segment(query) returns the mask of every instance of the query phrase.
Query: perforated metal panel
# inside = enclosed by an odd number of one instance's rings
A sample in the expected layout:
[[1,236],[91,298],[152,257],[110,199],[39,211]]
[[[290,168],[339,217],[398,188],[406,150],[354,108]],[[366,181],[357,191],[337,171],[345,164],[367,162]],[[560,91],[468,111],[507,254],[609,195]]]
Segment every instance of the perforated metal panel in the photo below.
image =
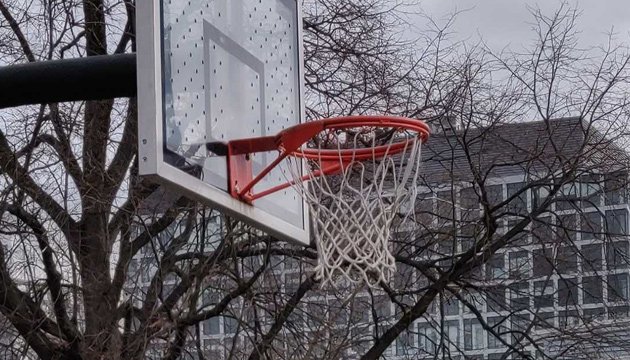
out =
[[[152,11],[153,18],[158,24],[148,24],[148,19],[140,20],[145,13],[138,11],[138,36],[149,36],[148,25],[157,48],[149,50],[155,57],[154,73],[151,79],[148,70],[140,73],[139,84],[144,73],[147,86],[152,79],[160,89],[156,89],[156,106],[162,108],[155,115],[161,123],[155,130],[161,138],[162,152],[158,157],[170,167],[182,170],[180,176],[192,177],[197,184],[193,187],[178,185],[196,193],[213,202],[215,192],[221,191],[220,206],[226,206],[238,215],[251,218],[251,211],[223,197],[227,194],[227,179],[226,158],[206,150],[205,143],[276,134],[284,128],[300,123],[302,116],[301,41],[299,6],[296,0],[197,0],[193,1],[169,0],[153,0],[151,5],[141,5]],[[255,201],[255,223],[268,223],[268,218],[273,217],[303,231],[308,231],[304,202],[292,188]],[[288,176],[278,167],[259,186],[260,190],[286,181]],[[275,154],[257,154],[253,156],[255,173],[271,160]],[[196,178],[190,174],[195,166],[199,172]],[[160,171],[152,168],[147,173]],[[144,56],[139,48],[138,56]]]

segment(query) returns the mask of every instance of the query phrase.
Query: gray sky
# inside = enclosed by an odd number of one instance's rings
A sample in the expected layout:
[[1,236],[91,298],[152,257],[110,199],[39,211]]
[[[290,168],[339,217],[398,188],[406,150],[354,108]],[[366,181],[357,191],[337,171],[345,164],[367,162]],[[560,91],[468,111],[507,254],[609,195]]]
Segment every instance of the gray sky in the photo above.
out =
[[[438,19],[455,10],[466,10],[458,18],[453,29],[458,39],[477,39],[480,34],[491,48],[496,51],[508,45],[514,50],[520,49],[523,44],[533,40],[533,34],[531,28],[532,17],[527,6],[539,6],[545,13],[550,14],[561,5],[561,0],[418,0],[422,9],[426,14]],[[568,0],[569,4],[578,6],[582,13],[579,21],[580,37],[580,44],[584,46],[600,44],[607,39],[605,33],[610,31],[613,26],[619,42],[630,44],[630,0]]]

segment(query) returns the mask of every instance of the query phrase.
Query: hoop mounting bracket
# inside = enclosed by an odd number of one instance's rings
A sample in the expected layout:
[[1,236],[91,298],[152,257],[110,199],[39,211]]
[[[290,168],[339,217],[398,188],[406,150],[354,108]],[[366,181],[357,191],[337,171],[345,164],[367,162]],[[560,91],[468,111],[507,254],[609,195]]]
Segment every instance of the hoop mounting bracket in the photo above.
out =
[[[380,145],[372,148],[352,149],[332,149],[328,150],[300,149],[308,141],[324,130],[340,130],[357,127],[388,127],[411,130],[417,133],[417,140],[425,142],[429,135],[429,128],[423,121],[393,116],[377,116],[363,115],[324,119],[300,124],[286,129],[274,136],[269,136],[232,140],[227,143],[207,143],[206,148],[218,155],[227,154],[228,190],[231,196],[249,204],[257,199],[292,186],[296,180],[286,182],[257,193],[253,193],[253,188],[257,184],[285,159],[290,156],[319,162],[319,170],[313,171],[302,177],[300,181],[307,181],[316,177],[335,174],[341,172],[353,162],[390,156],[401,151],[407,147],[410,141],[418,141],[414,139],[404,140],[386,146]],[[278,151],[278,156],[258,174],[253,176],[251,153]]]

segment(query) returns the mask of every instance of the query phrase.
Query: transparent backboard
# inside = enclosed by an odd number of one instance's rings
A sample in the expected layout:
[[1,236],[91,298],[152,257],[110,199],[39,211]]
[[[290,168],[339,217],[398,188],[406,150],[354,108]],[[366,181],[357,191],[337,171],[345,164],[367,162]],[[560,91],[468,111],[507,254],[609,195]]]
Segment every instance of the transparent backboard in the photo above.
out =
[[[138,2],[138,75],[140,154],[140,172],[144,175],[152,175],[159,181],[176,186],[277,236],[308,244],[308,214],[303,200],[295,190],[290,188],[262,198],[249,205],[229,197],[226,156],[208,151],[206,144],[244,138],[273,135],[286,128],[299,123],[303,117],[302,90],[301,20],[298,0],[200,0],[192,1],[170,0]],[[285,182],[290,176],[278,166],[257,187],[263,189]],[[273,159],[274,154],[253,154],[254,175]]]

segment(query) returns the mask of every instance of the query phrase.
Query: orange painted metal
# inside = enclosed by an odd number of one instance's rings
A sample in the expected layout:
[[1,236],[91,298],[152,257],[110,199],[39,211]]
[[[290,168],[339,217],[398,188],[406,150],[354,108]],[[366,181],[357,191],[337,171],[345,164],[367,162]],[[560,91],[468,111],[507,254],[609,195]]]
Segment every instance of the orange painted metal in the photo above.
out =
[[[394,116],[359,115],[324,119],[293,126],[282,131],[275,136],[239,139],[228,142],[228,182],[230,195],[250,204],[255,200],[286,188],[292,186],[294,182],[287,182],[257,193],[253,192],[254,186],[260,182],[269,172],[289,156],[320,162],[321,170],[302,177],[302,181],[307,181],[314,177],[332,175],[340,172],[355,161],[363,161],[371,159],[380,159],[386,156],[394,155],[404,150],[411,143],[417,141],[426,142],[430,134],[430,128],[424,121]],[[393,144],[359,149],[317,149],[301,148],[304,144],[321,132],[328,129],[341,130],[358,127],[372,127],[395,128],[413,131],[417,133],[416,138],[402,140]],[[249,154],[279,150],[277,158],[263,169],[260,173],[254,176],[252,172],[252,166]]]

